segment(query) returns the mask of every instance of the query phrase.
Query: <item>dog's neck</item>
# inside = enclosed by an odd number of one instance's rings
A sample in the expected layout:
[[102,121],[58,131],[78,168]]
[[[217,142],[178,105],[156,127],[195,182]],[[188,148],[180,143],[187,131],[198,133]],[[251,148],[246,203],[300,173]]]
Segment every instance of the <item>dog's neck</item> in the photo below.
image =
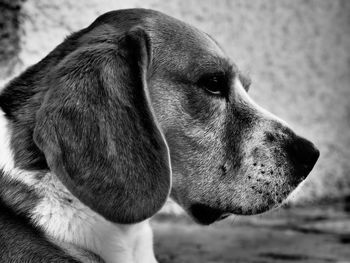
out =
[[[47,170],[30,171],[16,165],[12,141],[13,139],[12,122],[5,117],[4,113],[0,110],[0,137],[2,141],[0,148],[0,168],[2,172],[0,178],[0,184],[4,187],[0,188],[0,198],[18,213],[26,214],[32,223],[43,231],[47,238],[73,256],[83,262],[104,262],[109,263],[120,262],[127,263],[156,262],[153,253],[152,231],[147,221],[132,225],[120,225],[108,221],[85,205],[72,195],[53,173]],[[101,256],[101,261],[95,255]]]

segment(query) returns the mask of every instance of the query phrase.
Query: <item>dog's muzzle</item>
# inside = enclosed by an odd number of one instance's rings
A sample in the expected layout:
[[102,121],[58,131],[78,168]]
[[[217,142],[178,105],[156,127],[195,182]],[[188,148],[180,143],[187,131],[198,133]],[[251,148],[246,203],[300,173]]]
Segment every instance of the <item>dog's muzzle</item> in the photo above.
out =
[[306,178],[313,168],[317,161],[320,155],[320,153],[313,143],[306,139],[297,135],[292,131],[288,128],[282,128],[284,129],[279,129],[275,132],[266,132],[266,139],[270,145],[278,145],[285,154],[286,155],[283,159],[287,161],[291,170],[289,181],[293,187],[297,185]]

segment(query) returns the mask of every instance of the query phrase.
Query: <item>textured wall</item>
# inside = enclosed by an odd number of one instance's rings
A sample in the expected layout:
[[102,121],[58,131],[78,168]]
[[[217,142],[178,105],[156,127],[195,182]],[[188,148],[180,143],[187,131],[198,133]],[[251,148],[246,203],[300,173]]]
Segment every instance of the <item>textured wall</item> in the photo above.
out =
[[5,78],[15,70],[15,65],[19,62],[17,57],[20,47],[20,32],[19,28],[20,10],[23,0],[0,0],[0,78]]
[[22,17],[19,61],[18,68],[24,68],[40,59],[64,39],[66,35],[88,25],[99,15],[107,11],[120,8],[141,7],[157,9],[188,22],[211,34],[222,46],[230,57],[245,71],[249,72],[253,79],[253,85],[250,93],[255,100],[290,123],[300,133],[311,139],[320,147],[321,157],[311,176],[299,193],[299,201],[304,197],[337,195],[350,187],[350,31],[350,0],[252,0],[248,1],[230,0],[224,1],[196,0],[176,1],[148,0],[115,1],[99,0],[72,1],[66,0],[26,0],[22,10]]

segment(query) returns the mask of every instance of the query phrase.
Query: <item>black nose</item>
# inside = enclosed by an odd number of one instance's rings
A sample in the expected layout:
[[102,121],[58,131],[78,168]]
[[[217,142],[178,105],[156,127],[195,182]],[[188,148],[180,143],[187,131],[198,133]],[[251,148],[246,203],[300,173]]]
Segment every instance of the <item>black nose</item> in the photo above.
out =
[[318,159],[320,154],[319,150],[315,147],[313,143],[301,137],[297,136],[292,140],[288,143],[286,148],[289,158],[295,167],[298,174],[297,177],[306,177],[310,172],[316,163]]

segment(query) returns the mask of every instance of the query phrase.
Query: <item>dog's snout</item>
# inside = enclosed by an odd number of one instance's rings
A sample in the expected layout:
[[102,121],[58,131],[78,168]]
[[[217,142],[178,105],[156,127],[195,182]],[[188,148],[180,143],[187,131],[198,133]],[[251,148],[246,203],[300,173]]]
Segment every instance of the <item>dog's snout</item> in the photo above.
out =
[[292,162],[301,175],[298,176],[305,177],[311,171],[318,159],[320,154],[319,150],[314,146],[314,144],[304,138],[296,136],[291,142],[286,145],[286,150],[289,157]]

